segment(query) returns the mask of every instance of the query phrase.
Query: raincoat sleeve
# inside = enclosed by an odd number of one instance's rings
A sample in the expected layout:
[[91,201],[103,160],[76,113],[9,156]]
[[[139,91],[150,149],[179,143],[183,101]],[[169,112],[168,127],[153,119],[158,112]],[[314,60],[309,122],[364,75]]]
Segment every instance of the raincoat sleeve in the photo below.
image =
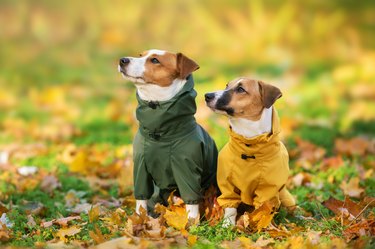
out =
[[241,202],[241,196],[237,193],[236,188],[233,184],[231,180],[231,176],[230,174],[232,169],[230,159],[231,161],[230,150],[228,144],[219,152],[217,177],[218,185],[222,194],[218,198],[218,204],[224,208],[230,207],[237,208]]

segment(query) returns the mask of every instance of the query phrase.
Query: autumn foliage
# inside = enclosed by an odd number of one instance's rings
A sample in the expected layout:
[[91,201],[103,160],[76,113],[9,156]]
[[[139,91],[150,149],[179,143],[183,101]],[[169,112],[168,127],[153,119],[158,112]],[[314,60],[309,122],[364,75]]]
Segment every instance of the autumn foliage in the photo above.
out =
[[[187,248],[373,248],[375,233],[375,60],[373,22],[375,11],[372,1],[230,1],[221,0],[195,1],[90,1],[40,1],[1,1],[0,6],[0,167],[0,247],[68,248]],[[230,79],[245,74],[276,85],[282,90],[284,96],[275,103],[281,119],[282,136],[290,155],[290,176],[286,185],[299,204],[293,209],[275,209],[271,199],[256,210],[248,206],[238,215],[236,227],[225,227],[222,223],[223,210],[218,204],[214,187],[206,192],[201,204],[201,221],[189,220],[182,200],[171,196],[168,206],[155,205],[156,218],[134,214],[132,140],[138,126],[134,113],[136,106],[135,89],[117,73],[118,58],[124,55],[136,55],[150,47],[185,53],[198,62],[201,68],[194,75],[198,94],[196,119],[212,136],[220,149],[228,140],[228,120],[214,113],[204,105],[204,93],[223,88]]]

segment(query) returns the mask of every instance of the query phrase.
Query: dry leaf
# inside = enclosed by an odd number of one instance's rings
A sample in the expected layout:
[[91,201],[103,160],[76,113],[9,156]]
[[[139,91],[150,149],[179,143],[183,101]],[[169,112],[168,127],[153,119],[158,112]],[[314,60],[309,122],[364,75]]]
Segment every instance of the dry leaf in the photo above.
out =
[[347,224],[351,221],[352,221],[361,213],[362,209],[358,204],[352,201],[348,198],[347,198],[343,201],[338,200],[332,197],[330,197],[330,198],[322,203],[322,204],[333,212],[334,212],[337,218],[343,221],[341,222]]
[[43,222],[42,221],[41,226],[46,228],[52,226],[54,224],[55,224],[59,225],[63,227],[67,227],[68,226],[68,222],[74,220],[81,220],[81,217],[79,216],[69,216],[71,217],[66,217],[52,220],[47,222]]
[[47,175],[49,176],[44,177],[40,186],[41,189],[46,192],[50,193],[57,188],[61,187],[61,183],[58,180],[56,176],[52,175]]
[[82,229],[75,225],[67,228],[61,228],[56,232],[55,236],[59,238],[61,239],[59,240],[67,241],[68,238],[66,237],[72,236],[80,232],[81,230]]
[[265,228],[269,226],[272,220],[275,213],[274,212],[274,203],[271,199],[271,201],[264,202],[259,208],[250,213],[246,212],[245,213],[241,218],[242,218],[244,225],[244,229],[248,229],[247,230],[260,232],[263,228]]
[[89,220],[91,223],[97,220],[98,220],[100,212],[100,207],[101,206],[98,205],[94,206],[90,209],[88,213],[89,219]]
[[165,212],[164,217],[165,218],[168,225],[173,227],[177,229],[177,230],[181,230],[185,228],[187,224],[188,220],[188,216],[184,207],[177,207],[172,211],[166,210],[166,214]]
[[364,191],[364,189],[359,186],[359,181],[360,181],[358,177],[354,177],[353,179],[352,177],[348,183],[344,181],[341,183],[340,187],[343,191],[345,195],[347,195],[351,197],[359,198]]
[[95,225],[94,230],[95,231],[89,231],[89,234],[92,239],[93,239],[96,244],[99,244],[105,242],[106,240],[105,236],[104,236],[99,228]]
[[363,220],[356,224],[354,224],[344,230],[344,235],[347,241],[349,242],[349,241],[358,237],[367,236],[375,236],[375,219],[366,219],[368,220]]
[[335,151],[339,154],[349,156],[361,156],[365,155],[367,150],[370,146],[370,142],[367,140],[363,138],[357,137],[350,139],[347,140],[343,139],[336,139],[335,142]]
[[194,246],[196,244],[198,236],[197,238],[197,235],[188,235],[187,241],[189,246]]

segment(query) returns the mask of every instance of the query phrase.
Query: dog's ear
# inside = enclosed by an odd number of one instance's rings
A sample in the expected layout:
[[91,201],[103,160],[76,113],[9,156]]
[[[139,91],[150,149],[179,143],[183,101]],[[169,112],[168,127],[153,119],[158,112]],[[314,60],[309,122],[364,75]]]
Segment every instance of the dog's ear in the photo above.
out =
[[272,85],[265,83],[261,81],[258,81],[260,94],[262,99],[263,105],[266,108],[270,108],[274,103],[274,102],[282,96],[280,89]]
[[181,53],[177,53],[177,68],[179,76],[178,78],[184,79],[193,72],[199,69],[199,65],[195,62]]

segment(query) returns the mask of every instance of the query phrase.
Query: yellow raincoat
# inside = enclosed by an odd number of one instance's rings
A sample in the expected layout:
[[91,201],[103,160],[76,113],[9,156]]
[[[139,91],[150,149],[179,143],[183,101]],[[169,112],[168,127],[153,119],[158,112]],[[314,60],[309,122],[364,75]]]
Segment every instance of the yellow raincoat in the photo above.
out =
[[273,107],[272,120],[272,132],[259,135],[252,138],[246,138],[233,132],[230,127],[229,129],[230,137],[229,141],[219,153],[217,178],[219,187],[222,194],[218,197],[218,202],[223,208],[230,207],[237,208],[241,202],[258,208],[262,203],[275,197],[277,201],[277,206],[281,204],[287,207],[295,205],[295,200],[285,187],[286,182],[289,174],[288,157],[288,153],[285,147],[279,138],[280,126],[277,112]]

